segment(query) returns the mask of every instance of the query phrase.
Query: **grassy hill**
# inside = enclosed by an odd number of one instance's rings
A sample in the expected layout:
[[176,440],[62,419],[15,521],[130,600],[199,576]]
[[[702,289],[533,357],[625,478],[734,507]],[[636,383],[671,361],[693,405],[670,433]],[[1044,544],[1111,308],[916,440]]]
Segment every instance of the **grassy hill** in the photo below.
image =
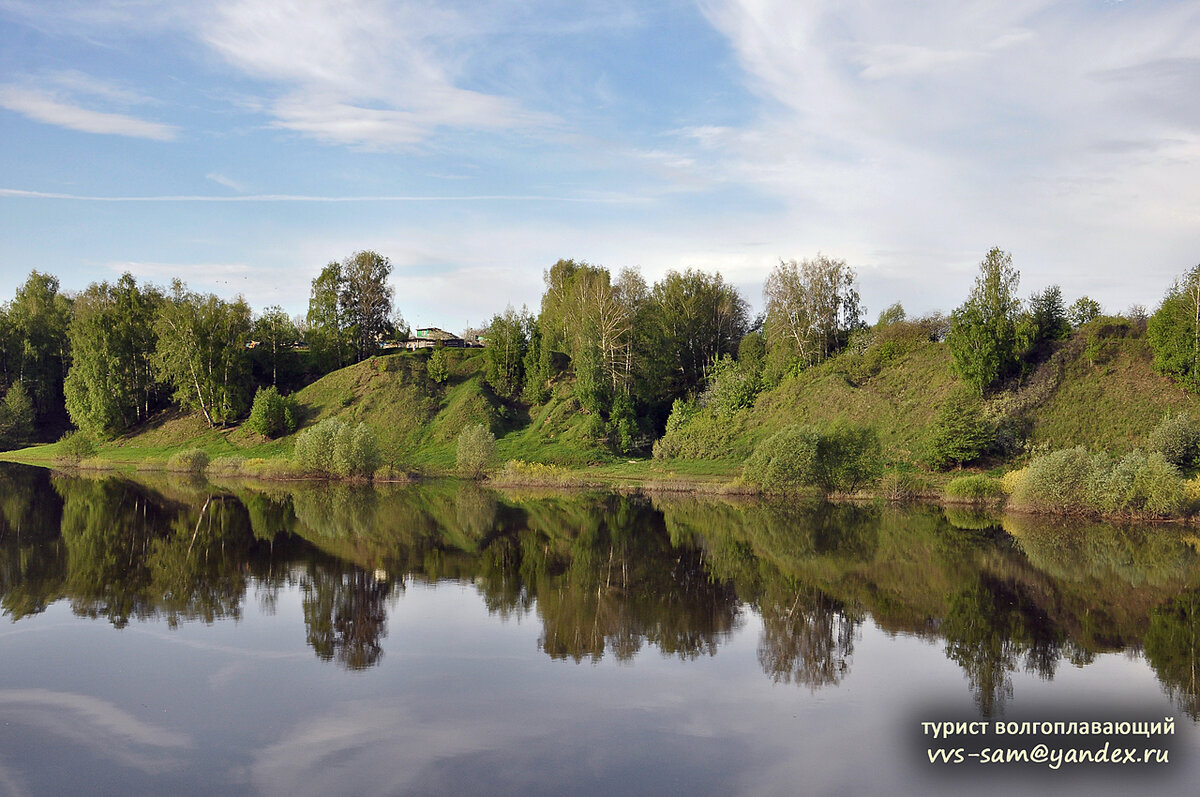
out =
[[[369,426],[378,438],[384,462],[403,472],[446,473],[454,469],[457,435],[468,425],[485,423],[497,437],[499,460],[518,459],[584,469],[610,481],[651,481],[685,474],[701,480],[732,478],[759,441],[786,426],[799,423],[828,423],[843,418],[878,430],[890,466],[903,470],[920,468],[939,408],[958,384],[947,347],[913,325],[895,325],[817,367],[802,372],[759,394],[753,405],[723,417],[705,409],[664,435],[655,460],[618,458],[588,434],[588,416],[575,397],[570,378],[558,378],[546,403],[534,406],[500,400],[483,381],[483,353],[478,350],[447,350],[448,380],[438,385],[427,376],[427,352],[401,353],[372,358],[327,375],[296,393],[304,429],[330,416]],[[1021,431],[1026,450],[1083,445],[1119,453],[1140,446],[1165,414],[1187,409],[1200,416],[1199,399],[1153,371],[1149,347],[1138,326],[1120,319],[1100,319],[1043,353],[1039,363],[988,401],[989,412]],[[202,448],[212,459],[228,456],[281,460],[290,458],[296,435],[270,441],[244,428],[210,429],[199,417],[173,411],[102,447],[89,465],[161,467],[172,454],[186,448]],[[60,443],[4,454],[10,459],[44,464],[61,455]]]

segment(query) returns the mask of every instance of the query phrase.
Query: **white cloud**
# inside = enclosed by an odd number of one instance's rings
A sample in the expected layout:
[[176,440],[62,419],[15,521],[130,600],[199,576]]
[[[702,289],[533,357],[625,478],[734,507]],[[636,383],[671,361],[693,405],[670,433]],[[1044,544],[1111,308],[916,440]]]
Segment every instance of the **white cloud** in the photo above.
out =
[[201,19],[195,35],[233,66],[251,76],[277,84],[281,94],[265,103],[274,126],[298,132],[326,142],[378,148],[402,147],[422,141],[440,127],[501,129],[551,125],[551,117],[525,111],[516,100],[459,87],[447,66],[453,63],[458,31],[471,27],[454,12],[434,5],[389,3],[373,0],[351,3],[329,0],[229,0]]
[[995,243],[1013,250],[1017,263],[1032,272],[1026,290],[1057,280],[1070,292],[1084,290],[1091,272],[1151,267],[1148,304],[1176,272],[1195,258],[1200,200],[1200,96],[1193,91],[1200,74],[1200,8],[1193,4],[1065,6],[1045,0],[963,3],[946,0],[918,6],[875,1],[849,5],[831,0],[799,4],[778,0],[715,0],[703,6],[710,21],[727,38],[746,75],[747,85],[765,99],[760,115],[742,128],[680,131],[684,144],[714,153],[715,168],[727,182],[760,188],[777,197],[785,208],[774,223],[800,251],[862,252],[862,265],[923,281],[944,308],[962,298],[928,282],[929,270],[972,269],[984,252]]
[[40,122],[89,133],[117,135],[163,141],[174,140],[178,134],[178,128],[170,125],[148,121],[123,114],[92,110],[61,99],[53,91],[10,84],[0,86],[0,106]]

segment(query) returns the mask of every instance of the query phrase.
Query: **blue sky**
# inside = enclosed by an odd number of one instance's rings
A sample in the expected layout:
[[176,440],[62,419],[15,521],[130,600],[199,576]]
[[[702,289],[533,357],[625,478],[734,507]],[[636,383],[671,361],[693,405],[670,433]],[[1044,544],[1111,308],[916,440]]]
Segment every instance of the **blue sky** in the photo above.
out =
[[673,268],[720,270],[758,308],[763,279],[777,261],[826,253],[854,266],[870,316],[897,299],[914,313],[961,304],[984,252],[997,245],[1012,252],[1024,295],[1056,282],[1069,300],[1085,292],[1113,311],[1157,303],[1173,279],[1200,259],[1200,5],[1193,2],[944,2],[717,0],[694,2],[407,2],[403,0],[229,0],[188,4],[145,0],[0,0],[0,297],[9,298],[32,267],[57,274],[67,290],[130,272],[160,284],[178,275],[195,288],[303,313],[311,280],[325,263],[370,247],[392,259],[397,309],[411,322],[461,329],[511,305],[537,307],[543,270],[563,256],[618,268],[637,265],[651,281]]

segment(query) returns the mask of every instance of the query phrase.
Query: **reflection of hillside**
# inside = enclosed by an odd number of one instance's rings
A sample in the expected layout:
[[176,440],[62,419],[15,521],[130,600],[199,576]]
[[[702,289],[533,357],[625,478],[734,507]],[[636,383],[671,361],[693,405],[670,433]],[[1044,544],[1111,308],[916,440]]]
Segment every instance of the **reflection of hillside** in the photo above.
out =
[[744,605],[761,615],[758,661],[768,678],[817,688],[839,684],[851,670],[858,631],[868,614],[882,630],[940,640],[948,657],[962,668],[983,713],[996,712],[1012,691],[1013,673],[1021,669],[1050,678],[1064,658],[1083,666],[1099,653],[1145,646],[1146,657],[1172,696],[1193,714],[1198,703],[1196,630],[1200,557],[1174,529],[1126,529],[1096,524],[1063,526],[1005,517],[1006,535],[987,516],[947,519],[937,509],[810,504],[597,494],[508,495],[453,483],[377,489],[341,484],[213,484],[167,478],[148,486],[119,478],[79,479],[14,468],[0,470],[0,607],[16,620],[64,599],[81,615],[106,619],[117,626],[156,617],[168,623],[241,617],[249,590],[268,611],[284,586],[299,590],[309,644],[318,657],[352,669],[371,667],[381,660],[389,604],[409,579],[471,583],[491,611],[503,617],[535,614],[541,625],[540,647],[550,657],[570,660],[627,659],[647,648],[684,659],[713,653],[738,625]]
[[[655,499],[674,542],[702,547],[712,576],[735,583],[739,597],[757,607],[765,620],[759,658],[768,675],[814,685],[837,682],[851,655],[853,618],[869,612],[882,629],[944,639],[947,656],[963,667],[982,712],[991,714],[1011,692],[1011,674],[1019,668],[1051,678],[1062,656],[1083,665],[1097,653],[1136,647],[1146,632],[1154,607],[1171,598],[1183,585],[1200,583],[1200,560],[1176,529],[1120,529],[1096,524],[1071,528],[1042,524],[1027,518],[1004,518],[1016,540],[998,532],[993,520],[982,516],[948,522],[936,508],[903,510],[821,505],[809,506],[667,497]],[[1174,651],[1186,636],[1177,630],[1165,637]],[[1195,662],[1186,649],[1181,658]]]

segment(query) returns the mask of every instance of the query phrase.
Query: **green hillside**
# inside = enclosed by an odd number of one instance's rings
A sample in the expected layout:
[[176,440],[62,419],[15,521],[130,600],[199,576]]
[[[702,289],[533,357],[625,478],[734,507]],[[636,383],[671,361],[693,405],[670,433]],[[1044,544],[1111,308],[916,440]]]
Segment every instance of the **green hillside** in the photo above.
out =
[[[438,474],[454,470],[457,434],[471,424],[486,424],[496,436],[499,460],[515,459],[588,469],[590,474],[618,481],[653,481],[685,474],[707,481],[733,478],[758,441],[789,425],[847,420],[877,429],[890,467],[904,470],[921,469],[939,408],[958,385],[947,346],[910,326],[897,326],[761,392],[750,407],[722,415],[701,406],[689,420],[675,425],[655,446],[656,459],[616,457],[592,432],[596,425],[577,399],[570,374],[558,374],[544,405],[501,401],[484,382],[484,354],[478,350],[446,350],[449,377],[436,384],[427,373],[428,352],[390,354],[369,359],[327,375],[296,393],[303,430],[329,416],[371,427],[379,441],[384,463],[399,471]],[[1021,437],[1006,458],[1020,460],[1024,451],[1080,445],[1120,453],[1141,445],[1165,414],[1182,410],[1198,411],[1197,398],[1153,370],[1150,349],[1138,326],[1122,320],[1100,319],[1043,352],[1039,363],[987,400],[987,409]],[[210,429],[200,417],[167,412],[130,434],[102,446],[88,466],[161,467],[172,454],[186,448],[201,448],[212,458],[232,456],[282,461],[291,457],[295,434],[271,441],[244,428]],[[61,443],[6,454],[7,459],[45,463],[61,456]],[[995,456],[988,466],[1006,465],[1005,457]]]

